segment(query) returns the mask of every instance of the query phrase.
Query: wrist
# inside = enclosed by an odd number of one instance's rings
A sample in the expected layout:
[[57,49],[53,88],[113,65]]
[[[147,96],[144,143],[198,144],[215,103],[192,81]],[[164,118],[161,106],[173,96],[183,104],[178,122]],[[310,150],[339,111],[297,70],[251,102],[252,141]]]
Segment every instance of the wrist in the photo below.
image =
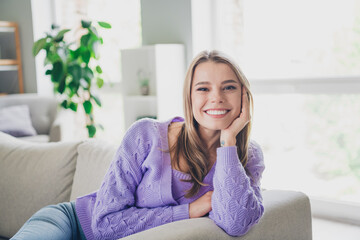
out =
[[232,138],[234,139],[220,139],[220,145],[221,147],[236,146],[236,138]]

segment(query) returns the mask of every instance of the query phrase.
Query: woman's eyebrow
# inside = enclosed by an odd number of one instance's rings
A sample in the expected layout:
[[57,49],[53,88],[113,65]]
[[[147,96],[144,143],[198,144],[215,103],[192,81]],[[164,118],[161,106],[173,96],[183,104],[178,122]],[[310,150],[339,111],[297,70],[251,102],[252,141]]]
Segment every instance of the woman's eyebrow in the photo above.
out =
[[221,83],[223,84],[234,83],[238,84],[239,82],[231,79],[230,80],[226,80]]
[[[231,83],[239,84],[239,82],[235,80],[229,79],[230,80],[226,80],[221,83],[222,85],[226,84]],[[207,81],[201,81],[203,82],[199,82],[194,85],[194,86],[203,85],[207,85],[211,83]]]
[[195,86],[200,85],[205,85],[210,84],[210,83],[206,81],[201,81],[203,82],[199,82],[195,84]]

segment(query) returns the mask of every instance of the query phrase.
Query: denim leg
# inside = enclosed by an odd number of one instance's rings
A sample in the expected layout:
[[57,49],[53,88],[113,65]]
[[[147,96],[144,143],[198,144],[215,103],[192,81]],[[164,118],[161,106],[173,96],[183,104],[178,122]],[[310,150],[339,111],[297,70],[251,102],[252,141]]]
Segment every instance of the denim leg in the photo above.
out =
[[19,240],[23,239],[30,240],[39,240],[43,239],[62,240],[68,239],[70,240],[81,239],[85,239],[80,226],[77,219],[75,209],[74,203],[66,202],[68,203],[62,203],[55,205],[51,205],[43,208],[37,212],[29,219],[12,239],[15,240]]

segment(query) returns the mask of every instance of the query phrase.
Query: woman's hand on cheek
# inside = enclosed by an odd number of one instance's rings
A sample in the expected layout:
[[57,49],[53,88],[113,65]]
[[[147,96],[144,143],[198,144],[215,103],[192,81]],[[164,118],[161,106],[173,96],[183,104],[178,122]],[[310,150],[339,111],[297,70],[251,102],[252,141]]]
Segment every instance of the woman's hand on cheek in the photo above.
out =
[[236,137],[239,132],[248,124],[251,118],[250,116],[248,95],[246,91],[245,87],[242,87],[242,106],[240,114],[230,125],[230,126],[225,129],[221,130],[220,142],[221,146],[235,146],[236,144]]

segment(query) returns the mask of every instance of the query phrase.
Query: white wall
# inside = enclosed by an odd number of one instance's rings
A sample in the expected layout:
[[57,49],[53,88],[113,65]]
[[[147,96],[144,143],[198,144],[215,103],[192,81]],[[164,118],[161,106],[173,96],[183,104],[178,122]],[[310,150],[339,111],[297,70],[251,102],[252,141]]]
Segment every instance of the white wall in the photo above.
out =
[[192,27],[191,4],[191,0],[141,0],[142,33],[142,37],[143,45],[148,45],[166,43],[177,43],[184,44],[185,49],[186,67],[190,62],[193,56],[192,41]]

